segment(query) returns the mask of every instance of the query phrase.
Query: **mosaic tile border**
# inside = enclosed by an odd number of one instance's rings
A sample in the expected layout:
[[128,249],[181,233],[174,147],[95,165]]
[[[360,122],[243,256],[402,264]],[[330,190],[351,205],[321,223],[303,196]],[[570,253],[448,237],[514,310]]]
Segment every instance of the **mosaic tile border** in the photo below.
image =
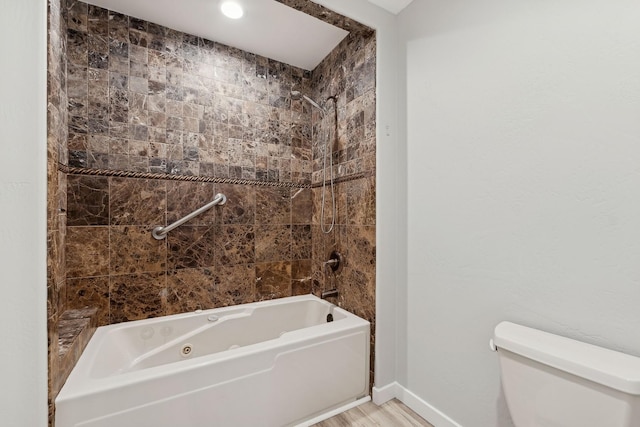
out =
[[[375,170],[372,171],[362,172],[340,177],[338,178],[334,178],[334,184],[338,184],[352,181],[356,180],[369,178],[375,175]],[[323,186],[323,181],[316,183],[310,185],[309,188],[319,188]],[[325,181],[327,185],[331,184],[329,180]]]
[[[318,188],[322,186],[322,182],[311,184],[302,184],[291,182],[276,182],[226,178],[202,176],[181,175],[158,173],[135,172],[131,171],[99,169],[71,167],[62,164],[58,164],[58,170],[64,173],[71,175],[110,176],[129,178],[156,179],[179,181],[220,183],[267,187],[286,188]],[[374,171],[362,172],[334,179],[334,184],[338,184],[355,180],[368,178],[375,175],[375,169]],[[329,185],[329,180],[325,182]]]

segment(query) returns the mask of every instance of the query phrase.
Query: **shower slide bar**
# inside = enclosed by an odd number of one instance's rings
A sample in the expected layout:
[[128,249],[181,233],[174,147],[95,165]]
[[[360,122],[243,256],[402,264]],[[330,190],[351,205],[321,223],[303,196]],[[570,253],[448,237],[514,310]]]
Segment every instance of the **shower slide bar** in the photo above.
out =
[[159,226],[152,231],[152,235],[155,239],[160,240],[166,238],[167,234],[171,231],[214,206],[219,205],[223,205],[226,203],[227,199],[225,195],[221,193],[217,193],[212,201],[182,218],[169,225],[165,227]]

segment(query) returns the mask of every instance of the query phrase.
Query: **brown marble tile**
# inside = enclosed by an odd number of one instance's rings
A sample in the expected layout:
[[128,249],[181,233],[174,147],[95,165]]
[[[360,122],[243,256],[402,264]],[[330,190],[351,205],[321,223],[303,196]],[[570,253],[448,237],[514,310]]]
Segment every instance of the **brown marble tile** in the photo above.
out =
[[[370,30],[305,1],[287,0],[288,4],[349,28],[352,33],[311,73],[217,44],[183,44],[190,36],[89,5],[88,12],[71,10],[74,22],[68,46],[71,52],[66,66],[70,80],[95,82],[87,86],[71,84],[71,117],[67,126],[66,88],[58,83],[62,108],[55,128],[64,129],[59,136],[64,146],[60,160],[65,163],[69,148],[73,165],[211,176],[306,182],[320,179],[321,141],[316,135],[328,135],[334,155],[336,177],[375,168],[375,36]],[[165,182],[167,197],[153,185],[133,185],[134,179],[112,178],[110,195],[112,235],[111,248],[107,236],[105,251],[112,261],[112,307],[117,309],[112,322],[195,309],[204,304],[228,305],[312,291],[319,294],[325,284],[322,264],[332,249],[345,252],[345,268],[336,278],[344,307],[375,320],[375,181],[337,184],[337,228],[327,236],[319,231],[319,191],[232,185]],[[200,230],[181,228],[164,243],[153,241],[142,229],[165,224],[165,210],[171,221],[205,201],[209,189],[225,193],[229,199],[228,205],[210,211],[186,226],[215,225],[211,248],[198,238]],[[337,126],[329,115],[323,120],[304,103],[291,103],[285,98],[294,83],[315,99],[338,95]],[[276,261],[288,251],[279,238],[290,229],[290,262],[255,262]],[[83,275],[96,267],[81,261],[71,266]],[[72,257],[86,254],[76,235]],[[67,285],[67,295],[77,291],[81,278]],[[51,224],[64,223],[64,218],[52,215]],[[95,208],[79,200],[79,210]],[[118,274],[134,272],[125,283]],[[74,214],[74,221],[93,214]],[[162,276],[168,268],[170,272],[165,285]],[[64,292],[52,284],[52,293]],[[154,274],[138,274],[151,268]],[[104,88],[110,89],[105,100]],[[312,134],[312,113],[315,121]]]
[[58,350],[58,362],[57,383],[60,389],[67,377],[68,377],[94,332],[95,332],[94,309],[88,309],[84,310],[75,310],[67,311],[62,315],[58,324],[59,337]]
[[166,203],[166,185],[164,181],[147,179],[117,178],[110,178],[110,217],[111,225],[165,225]]
[[[213,184],[209,183],[188,182],[174,181],[167,181],[167,223],[169,224],[187,215],[212,201],[214,197],[214,191]],[[214,206],[214,207],[192,219],[187,224],[193,226],[211,225],[215,223],[216,212],[222,206]]]
[[256,188],[251,186],[227,184],[215,184],[215,192],[224,194],[227,198],[226,204],[218,207],[217,212],[218,215],[217,220],[219,224],[245,224],[252,225],[255,221],[256,197]]
[[59,309],[59,302],[57,299],[61,290],[60,288],[66,277],[65,264],[65,229],[59,230],[56,229],[47,231],[47,286],[51,288],[53,292],[53,296],[55,299],[53,309]]
[[216,267],[214,271],[215,281],[215,300],[216,306],[225,306],[241,304],[255,301],[255,294],[256,272],[255,264],[238,264],[236,265],[220,265]]
[[168,247],[167,264],[169,270],[187,268],[210,267],[214,265],[214,242],[215,230],[213,226],[198,226],[182,225],[169,233],[166,239]]
[[166,273],[146,273],[127,275],[111,276],[110,281],[110,323],[115,323],[161,316],[165,314],[165,308],[167,296],[166,283]]
[[215,254],[215,264],[216,268],[221,265],[247,264],[255,262],[255,237],[254,226],[242,225],[223,225],[217,227],[214,234]]
[[263,262],[286,261],[291,259],[292,234],[290,225],[255,225],[255,250],[256,262]]
[[291,295],[291,262],[275,262],[273,263],[262,263],[256,264],[256,298],[259,300],[265,300],[284,297]]
[[109,226],[110,238],[110,272],[112,275],[117,274],[129,274],[147,272],[157,272],[165,270],[167,265],[167,244],[165,240],[157,240],[150,235],[153,227],[135,226]]
[[376,201],[375,192],[376,190],[375,177],[360,179],[348,182],[343,184],[344,190],[347,196],[348,214],[348,223],[354,225],[375,225],[376,209]]
[[291,252],[291,260],[309,259],[312,258],[312,238],[311,225],[292,225],[291,228],[292,239]]
[[291,189],[291,196],[292,207],[291,222],[293,224],[310,224],[312,219],[313,199],[313,189]]
[[289,224],[291,221],[291,197],[290,190],[285,188],[269,187],[260,187],[256,189],[256,224]]
[[109,225],[109,186],[107,177],[101,177],[73,175],[68,177],[67,207],[68,206],[67,220],[68,226],[99,225]]
[[291,263],[292,268],[291,277],[292,275],[291,288],[292,295],[302,295],[311,293],[313,277],[312,266],[312,262],[309,258],[305,260],[296,260]]
[[[328,230],[331,226],[334,213],[330,188],[328,185],[324,191],[324,216],[322,216],[322,197],[323,191],[322,187],[312,189],[313,194],[312,205],[312,223],[316,225],[324,224],[325,230]],[[342,198],[338,190],[337,184],[334,189],[336,205],[336,219],[335,224],[339,223],[337,215],[338,214],[340,202]]]
[[373,31],[368,27],[358,22],[337,13],[321,5],[305,0],[275,0],[290,7],[303,12],[325,22],[347,31],[354,32],[356,31],[369,33]]
[[312,225],[311,228],[312,239],[311,250],[312,254],[311,258],[315,261],[320,262],[325,261],[326,252],[325,249],[325,236],[322,232],[319,225]]
[[67,284],[67,297],[66,306],[70,309],[78,309],[88,307],[93,307],[98,309],[97,316],[98,326],[109,325],[109,276],[101,276],[103,277],[80,278],[68,279]]
[[99,276],[108,274],[109,270],[109,227],[70,227],[67,229],[66,244],[66,269],[68,278],[78,277]]
[[375,226],[347,226],[348,248],[348,260],[346,264],[344,273],[348,282],[354,286],[359,286],[366,290],[370,294],[375,294],[375,276],[376,254],[375,231]]
[[212,270],[208,269],[179,269],[181,270],[170,271],[167,275],[167,290],[166,315],[174,314],[194,311],[198,309],[205,309],[214,308],[216,305],[214,275]]

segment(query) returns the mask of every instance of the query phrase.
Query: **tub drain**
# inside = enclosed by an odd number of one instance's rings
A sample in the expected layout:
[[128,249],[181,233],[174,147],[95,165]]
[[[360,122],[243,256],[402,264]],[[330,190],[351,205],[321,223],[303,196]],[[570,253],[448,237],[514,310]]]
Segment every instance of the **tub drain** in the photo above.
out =
[[189,357],[191,354],[193,350],[192,345],[190,344],[184,344],[181,348],[180,353],[183,358]]

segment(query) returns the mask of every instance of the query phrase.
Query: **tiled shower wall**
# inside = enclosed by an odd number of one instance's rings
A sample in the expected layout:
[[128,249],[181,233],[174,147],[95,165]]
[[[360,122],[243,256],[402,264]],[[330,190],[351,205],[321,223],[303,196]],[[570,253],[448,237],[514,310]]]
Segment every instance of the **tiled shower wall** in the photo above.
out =
[[[311,73],[242,51],[77,1],[70,6],[68,20],[69,162],[75,173],[69,176],[67,253],[68,307],[98,306],[100,324],[104,324],[311,292],[311,189],[311,114],[303,103],[289,100],[292,87],[305,89]],[[213,209],[169,234],[167,240],[157,241],[151,237],[152,228],[172,222],[210,201],[218,191],[227,195],[228,204]],[[149,178],[89,176],[86,169],[162,174]],[[194,175],[213,182],[183,181]],[[243,184],[214,182],[241,179]]]
[[[314,113],[313,130],[314,134],[313,143],[313,213],[312,238],[313,242],[312,269],[314,274],[313,289],[318,296],[322,291],[336,288],[339,293],[337,300],[339,305],[371,322],[371,385],[373,381],[375,331],[376,242],[375,191],[376,128],[375,99],[376,45],[375,33],[367,29],[359,29],[351,32],[313,72],[311,85],[314,89],[314,98],[325,107],[326,114]],[[320,186],[324,178],[330,181],[329,158],[323,176],[323,155],[326,143],[333,158],[333,176],[339,182],[335,187],[336,213],[334,230],[328,234],[322,232],[320,222],[324,223],[325,231],[329,228],[333,215],[330,186]],[[335,250],[343,256],[344,266],[334,273],[323,264]],[[325,195],[325,220],[321,219],[322,191]]]
[[[67,255],[68,305],[74,307],[94,306],[99,308],[99,324],[106,324],[286,296],[309,293],[311,289],[311,228],[309,224],[311,207],[311,190],[165,180],[83,176],[69,176]],[[156,240],[150,235],[153,227],[173,222],[210,201],[219,191],[229,198],[225,205],[215,207],[186,224],[170,232],[165,240]]]
[[[204,308],[325,290],[335,285],[341,293],[337,303],[375,323],[375,33],[310,1],[284,0],[287,4],[352,32],[312,73],[229,47],[75,1],[69,2],[67,74],[69,103],[68,149],[70,172],[68,176],[67,285],[61,296],[68,308],[98,306],[101,325]],[[335,163],[337,213],[335,230],[326,235],[320,231],[322,147],[328,139]],[[165,225],[209,201],[219,191],[230,200],[170,233],[166,240],[156,241],[150,235],[154,226]],[[336,96],[337,104],[326,103],[327,114],[323,117],[305,102],[290,100],[291,88],[303,91],[324,104],[327,97]],[[326,275],[322,264],[334,248],[345,256],[344,268],[334,276]],[[327,221],[331,219],[331,206],[326,205]]]
[[81,2],[74,2],[69,7],[68,33],[69,166],[76,167],[247,179],[276,182],[309,182],[311,173],[309,114],[303,114],[302,103],[291,103],[289,97],[292,87],[304,88],[308,82],[309,72],[259,56]]
[[48,4],[48,67],[47,71],[48,101],[47,115],[48,123],[47,148],[47,245],[48,253],[47,286],[49,385],[49,402],[50,416],[53,412],[52,401],[61,386],[59,372],[58,321],[64,309],[65,297],[65,242],[66,220],[66,174],[59,171],[58,164],[66,164],[67,118],[66,110],[67,106],[65,68],[66,40],[66,23],[63,12],[66,6],[65,0],[50,0]]

